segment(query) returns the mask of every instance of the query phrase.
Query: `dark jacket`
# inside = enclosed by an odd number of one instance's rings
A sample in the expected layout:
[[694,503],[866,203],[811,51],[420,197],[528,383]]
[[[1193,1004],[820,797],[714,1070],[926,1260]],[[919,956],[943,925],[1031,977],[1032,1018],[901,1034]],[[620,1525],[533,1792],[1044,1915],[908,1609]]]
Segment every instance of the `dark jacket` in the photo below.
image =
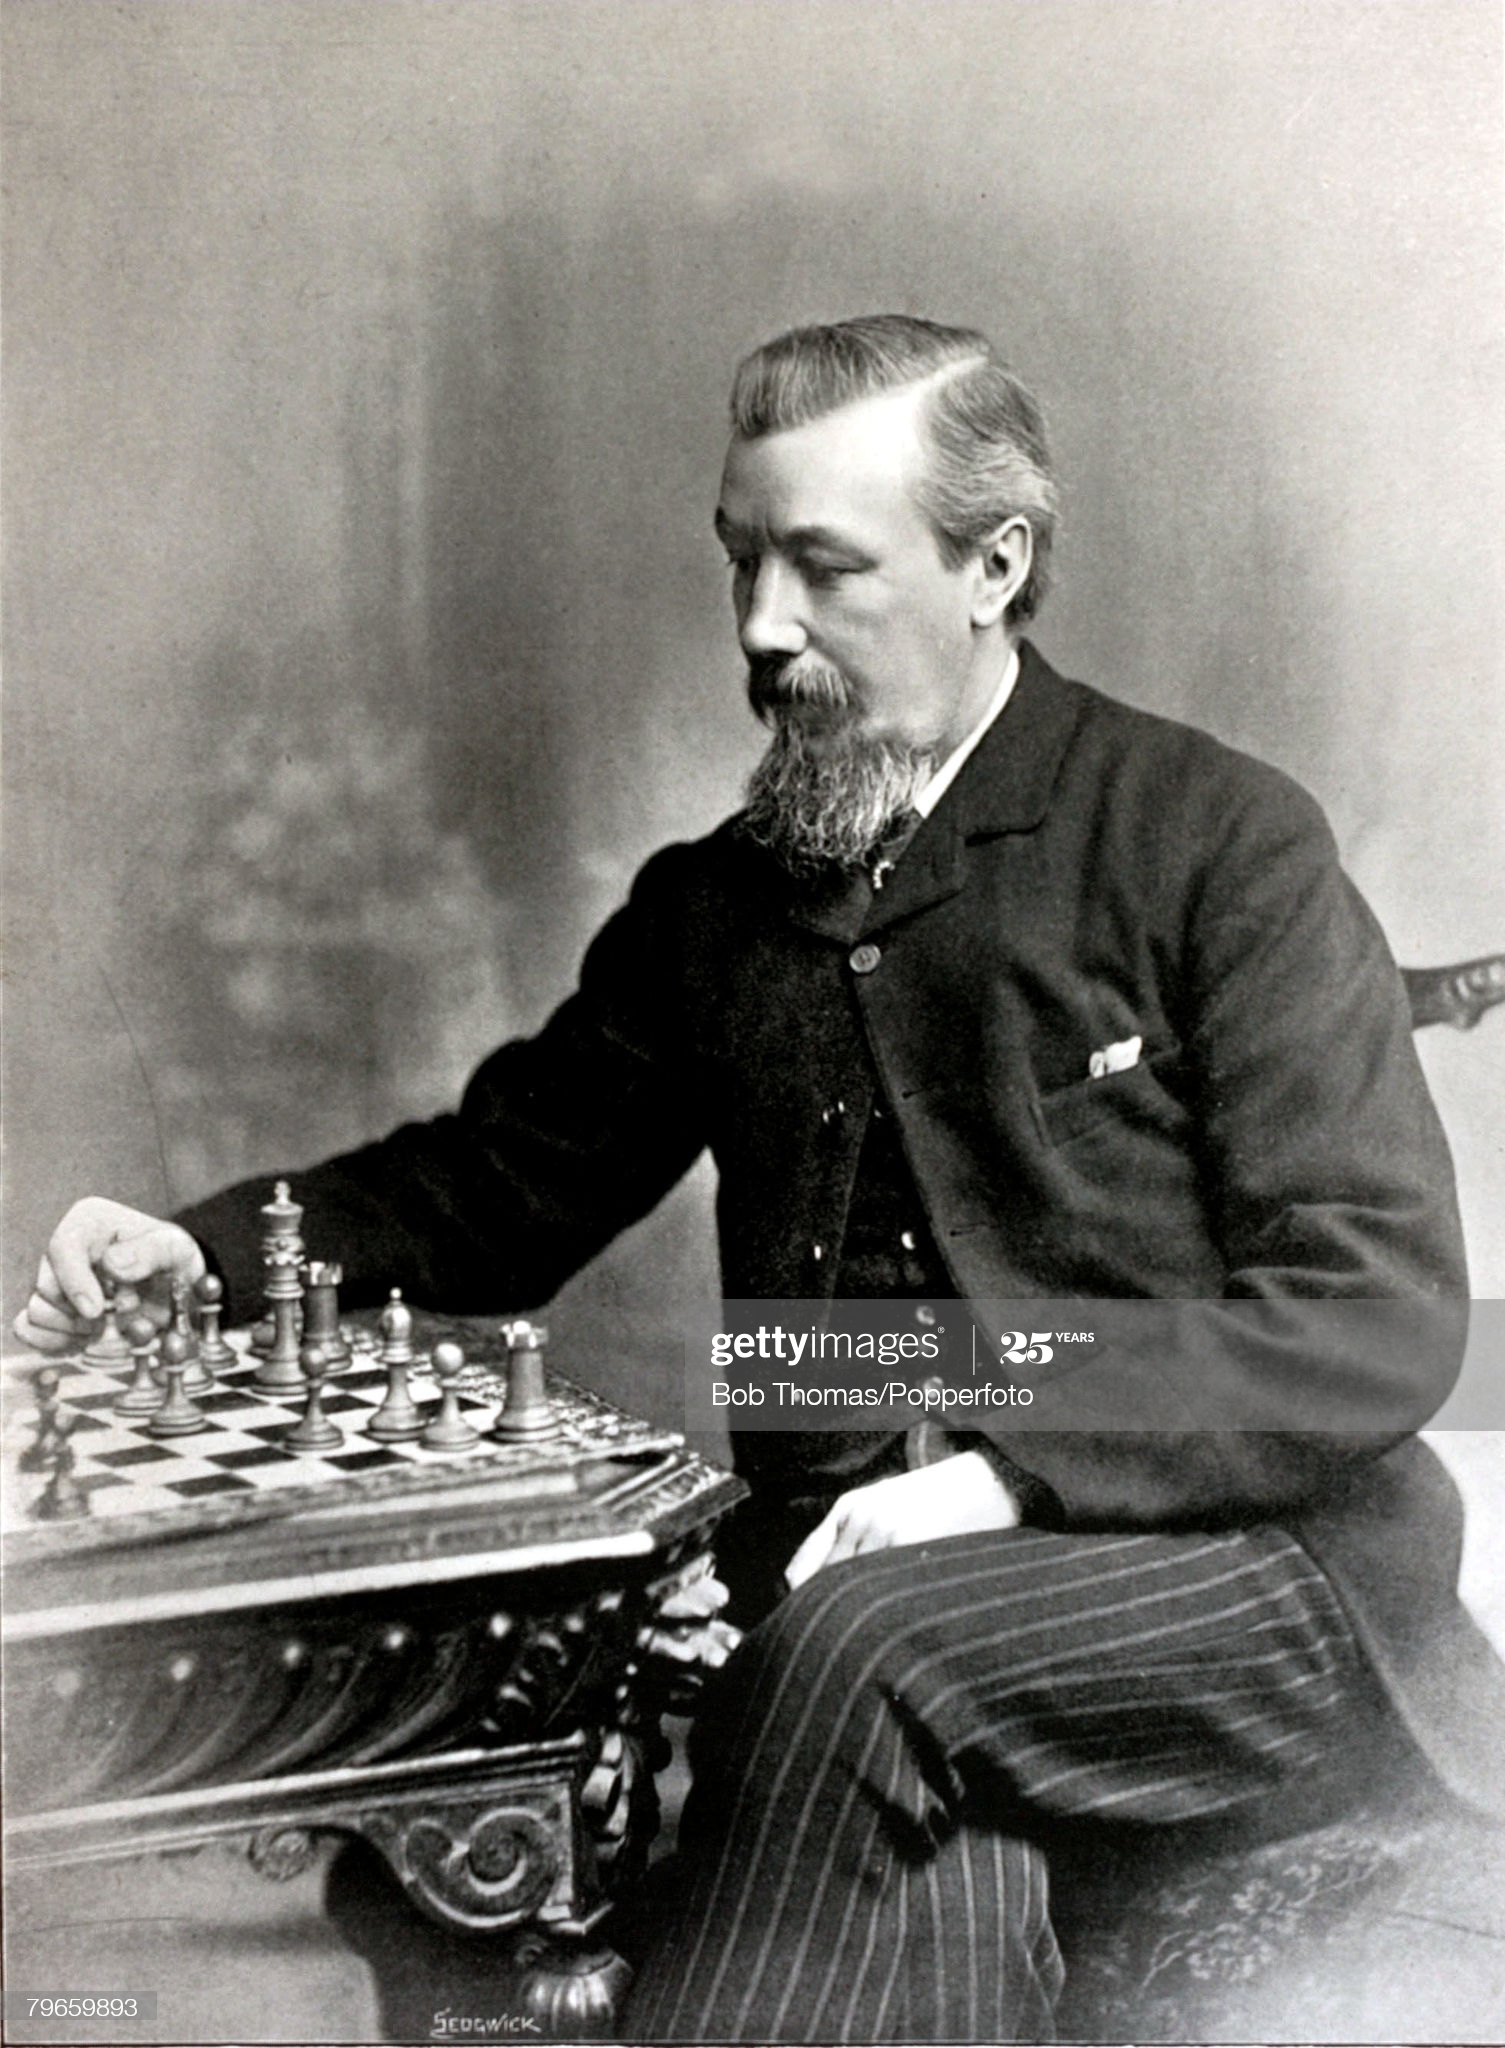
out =
[[[1461,1521],[1454,1489],[1413,1433],[1445,1399],[1461,1360],[1467,1289],[1449,1155],[1415,1058],[1403,988],[1375,921],[1342,872],[1322,813],[1289,779],[1187,727],[1134,711],[1054,674],[1027,644],[1014,696],[883,888],[799,889],[731,822],[705,840],[656,854],[586,955],[579,988],[534,1039],[503,1046],[474,1075],[459,1110],[297,1177],[323,1256],[343,1260],[355,1300],[391,1283],[454,1311],[534,1306],[670,1187],[708,1144],[716,1160],[723,1289],[728,1297],[811,1298],[828,1291],[874,1087],[899,1122],[910,1171],[957,1292],[978,1305],[1020,1298],[1126,1297],[1179,1303],[1168,1333],[1108,1345],[1038,1389],[1029,1429],[982,1423],[1008,1457],[1051,1489],[1067,1527],[1195,1527],[1280,1520],[1306,1540],[1342,1589],[1359,1631],[1445,1777],[1476,1786],[1491,1733],[1429,1683],[1439,1661],[1488,1693],[1495,1671],[1454,1599]],[[256,1299],[258,1181],[180,1218],[210,1247],[239,1306]],[[1127,1070],[1090,1078],[1093,1051],[1138,1037],[1142,1051]]]

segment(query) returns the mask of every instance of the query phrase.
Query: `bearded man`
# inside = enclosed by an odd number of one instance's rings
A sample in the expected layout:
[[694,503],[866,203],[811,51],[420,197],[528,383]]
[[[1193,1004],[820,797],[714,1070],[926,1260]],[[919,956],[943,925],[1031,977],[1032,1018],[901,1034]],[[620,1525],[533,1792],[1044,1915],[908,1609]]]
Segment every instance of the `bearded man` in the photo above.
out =
[[[298,1175],[325,1254],[343,1262],[353,1301],[399,1281],[413,1300],[479,1313],[537,1305],[712,1149],[724,1291],[738,1300],[886,1298],[933,1325],[938,1301],[1125,1297],[1180,1305],[1152,1355],[1104,1355],[1070,1375],[1035,1430],[984,1419],[970,1432],[744,1433],[735,1455],[753,1490],[721,1553],[745,1636],[707,1688],[684,1832],[685,1876],[632,1993],[631,2034],[697,2040],[1047,2039],[1062,1974],[1046,1894],[1052,1832],[1112,1820],[1148,1828],[1235,1814],[1260,1827],[1339,1806],[1397,1745],[1414,1741],[1455,1787],[1478,1781],[1467,1690],[1482,1668],[1455,1594],[1460,1512],[1449,1482],[1416,1437],[1459,1365],[1459,1317],[1416,1315],[1389,1349],[1309,1304],[1390,1303],[1404,1318],[1467,1293],[1449,1157],[1414,1056],[1400,978],[1313,802],[1284,777],[1195,733],[1058,678],[1020,634],[1045,594],[1057,502],[1038,408],[983,335],[898,315],[786,333],[740,366],[718,512],[753,707],[774,732],[743,811],[704,841],[659,852],[586,954],[579,988],[533,1040],[503,1046],[474,1075],[458,1111]],[[99,1273],[134,1282],[214,1264],[244,1312],[258,1286],[258,1180],[164,1223],[94,1200],[69,1211],[45,1260],[22,1333],[58,1345],[100,1308]]]

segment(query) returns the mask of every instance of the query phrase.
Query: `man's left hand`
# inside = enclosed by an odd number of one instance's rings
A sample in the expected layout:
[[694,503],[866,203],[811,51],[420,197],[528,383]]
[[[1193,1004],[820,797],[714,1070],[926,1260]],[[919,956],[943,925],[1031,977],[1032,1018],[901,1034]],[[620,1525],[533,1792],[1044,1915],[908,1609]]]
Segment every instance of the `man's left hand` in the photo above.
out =
[[1013,1494],[986,1458],[978,1451],[966,1451],[921,1469],[887,1478],[843,1494],[795,1553],[784,1575],[793,1589],[827,1566],[867,1552],[958,1535],[1017,1526],[1020,1518]]

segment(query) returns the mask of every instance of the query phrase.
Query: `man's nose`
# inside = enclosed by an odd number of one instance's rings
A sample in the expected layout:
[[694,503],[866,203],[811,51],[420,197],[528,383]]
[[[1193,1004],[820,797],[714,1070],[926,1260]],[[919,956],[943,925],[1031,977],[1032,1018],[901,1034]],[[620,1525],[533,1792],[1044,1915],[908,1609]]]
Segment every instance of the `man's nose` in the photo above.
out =
[[797,654],[805,651],[806,634],[799,607],[800,580],[773,557],[764,557],[749,576],[738,612],[738,629],[741,646],[747,656],[776,653]]

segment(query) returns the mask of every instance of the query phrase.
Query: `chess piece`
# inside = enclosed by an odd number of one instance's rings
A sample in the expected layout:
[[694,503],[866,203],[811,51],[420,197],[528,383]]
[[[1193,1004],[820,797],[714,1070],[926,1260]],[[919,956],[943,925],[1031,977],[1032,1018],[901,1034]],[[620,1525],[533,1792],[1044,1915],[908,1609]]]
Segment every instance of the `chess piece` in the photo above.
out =
[[118,1416],[130,1418],[157,1413],[166,1399],[166,1389],[158,1383],[154,1368],[154,1354],[157,1343],[157,1328],[149,1316],[141,1314],[131,1317],[124,1332],[131,1347],[135,1363],[135,1371],[131,1382],[114,1404],[113,1412]]
[[258,1391],[274,1394],[302,1391],[305,1382],[299,1365],[300,1313],[304,1290],[299,1277],[305,1251],[299,1232],[303,1214],[302,1206],[292,1201],[287,1181],[276,1182],[273,1199],[260,1209],[264,1224],[262,1259],[267,1275],[265,1295],[274,1326],[271,1344],[254,1376],[253,1384]]
[[224,1288],[222,1281],[214,1274],[206,1274],[196,1284],[194,1290],[200,1312],[199,1356],[202,1363],[212,1374],[236,1363],[236,1351],[223,1337],[220,1325],[223,1308]]
[[166,1438],[195,1433],[208,1426],[203,1410],[185,1393],[184,1380],[192,1360],[185,1340],[176,1328],[170,1327],[161,1337],[160,1362],[168,1383],[167,1397],[146,1424],[147,1433],[156,1438]]
[[187,1361],[184,1383],[185,1392],[194,1398],[214,1389],[213,1375],[204,1364],[197,1334],[193,1327],[190,1314],[191,1289],[188,1281],[177,1279],[172,1282],[172,1325],[187,1347]]
[[85,1363],[98,1366],[114,1366],[128,1363],[132,1357],[131,1346],[121,1333],[116,1284],[106,1279],[101,1282],[105,1298],[102,1328],[82,1354]]
[[75,1477],[76,1454],[70,1438],[78,1423],[78,1417],[65,1428],[59,1425],[48,1484],[32,1511],[35,1519],[47,1522],[85,1517],[91,1512],[89,1497]]
[[56,1369],[46,1366],[36,1373],[34,1383],[38,1416],[38,1431],[35,1440],[20,1455],[17,1468],[23,1473],[39,1473],[50,1470],[62,1434],[58,1422],[60,1376]]
[[401,1288],[394,1288],[390,1290],[389,1302],[380,1315],[378,1326],[381,1339],[380,1361],[385,1365],[398,1363],[411,1364],[414,1359],[412,1340],[412,1314],[403,1301]]
[[380,1362],[388,1369],[388,1393],[368,1425],[367,1434],[378,1442],[400,1442],[420,1437],[424,1428],[423,1418],[409,1391],[408,1375],[413,1359],[411,1312],[402,1301],[400,1289],[393,1289],[389,1302],[378,1321],[382,1340]]
[[495,1425],[495,1434],[503,1439],[534,1441],[558,1434],[560,1426],[553,1404],[546,1394],[542,1352],[548,1336],[547,1330],[520,1319],[506,1327],[508,1343],[507,1393],[505,1406]]
[[327,1371],[332,1374],[343,1370],[350,1362],[351,1353],[340,1326],[338,1295],[337,1291],[343,1277],[342,1268],[338,1263],[311,1261],[306,1269],[305,1282],[303,1341],[322,1344],[325,1354]]
[[423,1430],[420,1442],[428,1449],[451,1452],[469,1449],[480,1441],[479,1433],[462,1419],[459,1408],[459,1385],[465,1362],[463,1350],[456,1343],[445,1341],[434,1345],[433,1364],[441,1390],[441,1399],[437,1412]]
[[288,1431],[282,1441],[295,1451],[322,1452],[340,1448],[343,1443],[343,1433],[324,1413],[322,1407],[322,1389],[330,1366],[323,1343],[305,1340],[300,1351],[300,1364],[308,1389],[307,1403],[301,1420]]

